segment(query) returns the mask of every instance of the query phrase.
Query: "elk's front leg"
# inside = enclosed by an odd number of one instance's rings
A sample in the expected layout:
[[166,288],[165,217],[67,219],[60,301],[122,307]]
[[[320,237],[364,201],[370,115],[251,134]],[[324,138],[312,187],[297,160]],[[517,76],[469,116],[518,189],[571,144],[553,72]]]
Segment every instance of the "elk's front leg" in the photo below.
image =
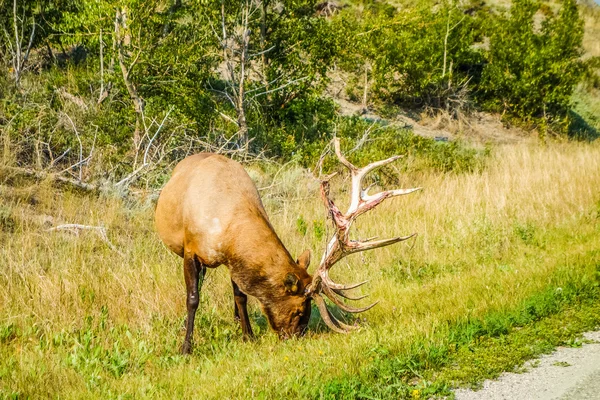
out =
[[186,287],[187,301],[186,300],[187,311],[186,334],[182,349],[182,354],[190,354],[192,347],[192,343],[194,326],[195,316],[199,303],[199,295],[203,280],[206,268],[197,259],[193,253],[184,252],[184,275]]
[[236,283],[232,279],[232,283],[234,295],[234,313],[235,319],[239,320],[241,326],[244,339],[249,339],[253,337],[253,333],[249,319],[247,308],[247,295],[241,291]]

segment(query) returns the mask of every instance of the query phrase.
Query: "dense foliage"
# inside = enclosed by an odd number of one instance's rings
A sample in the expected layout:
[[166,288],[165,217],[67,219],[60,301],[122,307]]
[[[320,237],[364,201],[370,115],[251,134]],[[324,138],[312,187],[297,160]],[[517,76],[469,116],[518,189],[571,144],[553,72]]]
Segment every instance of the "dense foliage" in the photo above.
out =
[[485,107],[497,111],[507,111],[523,119],[548,117],[567,127],[566,117],[571,106],[571,96],[575,85],[579,82],[585,67],[580,60],[582,53],[580,46],[583,36],[583,23],[579,17],[576,2],[569,0],[564,2],[562,8],[556,17],[550,10],[528,0],[516,0],[510,17],[502,16],[494,20],[487,65],[484,70],[480,90]]
[[[357,140],[366,128],[338,116],[335,99],[325,94],[332,76],[342,77],[348,98],[389,116],[394,107],[445,109],[455,116],[469,108],[488,110],[556,132],[569,130],[572,91],[597,60],[581,62],[583,27],[576,0],[564,0],[558,9],[527,0],[516,0],[509,11],[491,9],[479,2],[459,3],[449,0],[433,5],[423,2],[411,7],[396,7],[384,2],[357,1],[346,4],[311,0],[242,0],[227,2],[212,0],[85,0],[37,1],[2,0],[0,22],[5,28],[0,40],[1,59],[0,78],[0,123],[10,150],[4,161],[43,168],[56,163],[56,156],[74,148],[60,162],[81,162],[87,152],[103,159],[104,171],[114,177],[121,177],[143,165],[176,158],[192,150],[206,149],[234,153],[261,153],[313,164],[334,132]],[[383,129],[379,132],[387,151],[405,150],[397,129]]]
[[[377,97],[383,101],[390,101],[412,106],[430,105],[435,107],[450,106],[458,100],[459,94],[469,80],[479,75],[483,60],[483,53],[472,46],[480,39],[482,32],[478,25],[480,21],[465,10],[445,1],[437,8],[422,6],[413,10],[399,12],[389,7],[383,8],[367,7],[364,12],[353,15],[353,31],[358,32],[355,37],[361,37],[364,42],[359,51],[362,55],[367,54],[367,61],[373,65],[373,80]],[[349,53],[346,58],[350,63],[355,59]]]

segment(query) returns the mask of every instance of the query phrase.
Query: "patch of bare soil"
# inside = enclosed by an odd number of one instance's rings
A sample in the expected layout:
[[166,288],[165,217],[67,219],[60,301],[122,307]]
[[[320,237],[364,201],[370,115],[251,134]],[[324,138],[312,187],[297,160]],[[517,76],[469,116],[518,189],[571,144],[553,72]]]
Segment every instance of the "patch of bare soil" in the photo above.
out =
[[503,144],[512,144],[537,140],[537,132],[526,131],[518,127],[508,125],[502,121],[500,115],[481,112],[473,112],[461,115],[457,118],[452,117],[443,111],[438,111],[430,115],[424,115],[420,119],[415,121],[414,129],[417,134],[438,136],[438,131],[446,133],[450,139],[462,139],[472,142],[484,144],[488,143]]
[[453,118],[443,111],[425,114],[418,114],[401,111],[391,118],[384,119],[369,109],[365,110],[361,104],[354,103],[342,98],[333,98],[338,105],[341,115],[358,115],[370,121],[381,121],[391,125],[396,125],[413,130],[415,134],[430,138],[436,138],[444,140],[455,140],[459,139],[478,144],[512,144],[533,141],[537,138],[537,132],[528,132],[522,129],[503,123],[499,115],[480,112],[475,112],[463,115],[458,118]]
[[[339,71],[335,71],[330,76],[330,83],[326,92],[338,105],[340,114],[346,116],[359,116],[369,121],[380,121],[389,125],[394,125],[405,128],[412,129],[414,133],[426,137],[441,140],[465,140],[476,145],[495,144],[514,144],[538,140],[536,131],[531,132],[503,123],[500,115],[480,112],[464,113],[455,118],[443,110],[433,110],[426,113],[417,113],[409,110],[399,109],[396,114],[391,117],[383,118],[367,105],[362,104],[351,100],[348,95],[347,88],[348,77]],[[363,90],[359,86],[358,91]]]

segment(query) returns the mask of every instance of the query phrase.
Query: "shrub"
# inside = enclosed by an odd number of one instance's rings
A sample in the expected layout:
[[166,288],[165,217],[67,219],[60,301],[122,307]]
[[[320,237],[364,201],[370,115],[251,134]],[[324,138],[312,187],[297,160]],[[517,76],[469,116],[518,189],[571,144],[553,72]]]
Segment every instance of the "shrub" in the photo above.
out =
[[478,36],[478,20],[461,8],[448,2],[444,2],[436,8],[424,7],[398,11],[391,7],[365,6],[364,15],[350,15],[348,26],[342,33],[349,38],[342,65],[345,69],[356,74],[364,73],[364,63],[372,63],[374,92],[379,101],[390,102],[412,106],[449,107],[458,95],[464,98],[464,89],[469,81],[480,74],[482,60],[481,52],[472,46]]
[[[349,160],[357,165],[363,165],[374,161],[383,159],[395,154],[404,155],[404,159],[395,164],[402,172],[412,172],[424,170],[432,170],[440,172],[466,172],[478,170],[484,167],[486,157],[490,150],[479,151],[458,141],[444,142],[437,142],[432,138],[428,138],[414,134],[411,130],[394,126],[388,126],[381,122],[374,123],[358,117],[346,117],[338,120],[337,127],[337,134],[341,139],[342,150]],[[316,165],[327,142],[325,139],[299,148],[295,156],[304,166],[312,167]],[[325,161],[324,166],[326,171],[339,165],[332,156]],[[380,178],[385,179],[385,173],[381,173]]]
[[515,0],[509,16],[502,15],[495,18],[490,24],[491,35],[489,51],[486,57],[488,62],[483,71],[479,92],[479,96],[483,106],[488,110],[505,113],[526,121],[548,123],[562,131],[568,129],[568,112],[571,107],[571,96],[576,85],[583,76],[584,69],[580,57],[582,53],[583,23],[579,16],[575,0],[565,0],[560,11],[556,16],[547,8],[530,0]]

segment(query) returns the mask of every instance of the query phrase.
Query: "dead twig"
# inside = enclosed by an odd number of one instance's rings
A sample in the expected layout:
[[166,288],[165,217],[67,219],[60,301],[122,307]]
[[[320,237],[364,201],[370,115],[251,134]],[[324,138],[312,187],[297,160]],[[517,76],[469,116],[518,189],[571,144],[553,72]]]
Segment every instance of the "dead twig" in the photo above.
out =
[[95,185],[79,181],[78,180],[69,178],[44,171],[38,171],[33,169],[18,167],[5,166],[1,166],[0,170],[5,170],[13,174],[25,176],[41,180],[49,179],[55,181],[83,190],[88,191],[97,191],[101,189],[101,185]]
[[[166,114],[152,137],[149,139],[144,152],[142,165],[133,171],[114,185],[116,187],[124,187],[128,185],[131,181],[135,179],[138,175],[152,164],[148,156],[153,143],[155,141],[163,127],[166,121],[173,109],[173,107],[171,107]],[[155,163],[156,165],[164,158],[165,154],[163,153]],[[145,127],[145,136],[148,136],[149,127]],[[151,123],[150,127],[153,125]]]
[[110,249],[116,252],[123,257],[123,253],[119,251],[115,245],[108,239],[106,228],[101,226],[95,226],[79,224],[63,224],[47,229],[47,232],[62,231],[68,231],[78,236],[81,230],[87,230],[96,232],[103,242],[105,242]]

